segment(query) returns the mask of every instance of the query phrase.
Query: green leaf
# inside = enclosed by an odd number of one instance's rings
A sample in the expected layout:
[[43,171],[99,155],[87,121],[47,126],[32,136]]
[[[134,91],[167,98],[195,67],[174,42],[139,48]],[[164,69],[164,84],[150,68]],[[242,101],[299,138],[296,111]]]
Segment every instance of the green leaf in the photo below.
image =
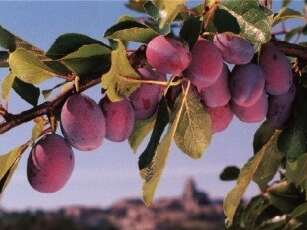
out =
[[9,100],[10,92],[13,86],[13,82],[14,82],[15,77],[11,72],[3,79],[1,87],[1,96],[3,100],[7,101]]
[[111,101],[116,101],[120,100],[124,97],[129,96],[133,91],[139,87],[140,83],[128,81],[126,78],[139,79],[140,77],[130,64],[128,59],[124,45],[121,41],[117,40],[117,46],[116,50],[112,51],[111,58],[111,67],[108,73],[102,75],[102,88],[106,89],[106,93]]
[[11,52],[15,51],[15,49],[19,48],[23,48],[27,50],[31,51],[37,55],[37,56],[44,55],[44,52],[40,49],[27,42],[23,40],[17,36],[13,34],[1,26],[0,27],[0,46],[4,48],[9,50]]
[[305,153],[301,155],[295,160],[293,162],[292,160],[288,160],[286,166],[286,177],[290,183],[291,182],[295,184],[295,185],[299,185],[304,182],[307,178],[307,153]]
[[137,152],[137,150],[139,146],[143,141],[144,139],[150,132],[154,128],[156,121],[156,115],[155,115],[150,118],[145,120],[136,120],[133,131],[129,138],[129,143],[134,152]]
[[211,119],[209,114],[204,108],[200,101],[198,96],[191,90],[188,95],[187,99],[184,104],[183,109],[182,115],[175,135],[175,141],[178,147],[185,153],[192,158],[197,159],[201,158],[204,152],[210,144],[212,136]]
[[71,53],[61,59],[66,66],[75,73],[79,76],[85,76],[97,74],[101,74],[107,70],[110,66],[110,60],[111,50],[107,47],[100,44],[91,44],[89,45],[84,45],[74,52]]
[[244,226],[249,228],[250,229],[256,229],[257,224],[257,220],[262,213],[271,205],[269,201],[265,196],[260,195],[258,196],[252,198],[252,199],[244,210],[242,218],[244,222]]
[[145,12],[153,18],[153,19],[158,20],[159,18],[159,8],[151,1],[147,1],[144,5]]
[[306,102],[307,94],[307,89],[306,89],[298,85],[296,93],[296,99],[295,99],[293,112],[289,123],[286,128],[282,132],[278,141],[278,149],[286,155],[288,159],[294,160],[303,154],[307,152],[307,132],[306,134],[307,126],[307,106]]
[[220,175],[220,179],[223,181],[229,181],[236,180],[238,177],[240,173],[240,169],[238,167],[234,166],[230,166],[226,167]]
[[199,36],[201,32],[202,26],[202,22],[199,17],[197,17],[189,16],[184,22],[180,32],[180,38],[187,42],[189,45],[191,49],[198,39]]
[[9,63],[11,70],[12,74],[13,74],[25,82],[32,84],[38,84],[44,81],[49,79],[55,75],[51,69],[38,59],[38,57],[33,53],[22,48],[17,48],[14,52],[10,54],[9,59]]
[[266,157],[267,152],[270,152],[272,147],[271,144],[275,141],[278,136],[278,133],[275,133],[270,139],[261,149],[261,150],[248,161],[241,170],[240,173],[236,186],[228,193],[224,201],[224,211],[228,221],[231,225],[233,218],[240,203],[242,197],[249,184],[252,180],[261,162],[264,158],[265,155]]
[[27,149],[28,145],[29,144],[24,144],[20,146],[15,148],[7,153],[8,154],[2,155],[0,157],[0,193],[2,193],[7,185],[13,173],[17,166],[20,159],[22,153]]
[[294,218],[301,217],[299,216],[306,215],[307,213],[307,202],[305,202],[303,203],[294,209],[290,214],[291,217]]
[[174,1],[164,0],[155,0],[155,5],[159,8],[160,12],[159,23],[159,28],[160,32],[164,34],[168,34],[170,31],[170,26],[171,24],[178,14],[179,13],[183,10],[186,2],[186,0],[178,0]]
[[[264,190],[269,182],[271,181],[278,170],[281,164],[282,160],[284,156],[283,155],[279,150],[277,144],[277,142],[278,138],[275,138],[271,143],[271,147],[267,149],[266,154],[266,158],[271,160],[265,160],[261,161],[254,175],[253,179],[258,185],[262,190]],[[273,135],[277,135],[280,134],[280,131],[276,131]]]
[[240,34],[246,39],[250,41],[257,46],[264,43],[268,42],[271,38],[271,21],[267,14],[267,12],[258,4],[258,0],[243,0],[245,1],[237,0],[223,0],[219,6],[220,8],[225,10],[233,16],[237,21],[240,26],[241,30]]
[[241,33],[240,32],[240,26],[236,18],[226,10],[222,9],[217,9],[215,12],[214,16],[213,21],[215,27],[219,33],[227,32],[231,32],[237,34]]
[[59,36],[49,49],[46,54],[46,56],[52,59],[58,59],[62,58],[71,53],[77,50],[82,46],[84,45],[95,44],[99,44],[103,45],[103,43],[99,41],[82,34],[74,33],[68,33],[60,36]]
[[273,26],[274,26],[280,23],[290,19],[300,19],[304,20],[304,15],[300,12],[286,7],[282,7],[284,8],[281,8],[277,15],[274,16],[273,22]]
[[13,84],[13,88],[16,93],[23,99],[27,102],[34,106],[35,106],[38,104],[38,100],[40,95],[40,89],[31,84],[25,82],[16,77],[14,80]]
[[133,20],[126,20],[118,23],[110,28],[105,32],[104,37],[108,38],[109,39],[119,39],[123,41],[130,41],[146,43],[153,39],[155,37],[159,35],[158,33],[148,26]]
[[159,144],[153,159],[148,166],[140,171],[141,176],[143,179],[143,197],[144,201],[147,206],[151,205],[158,184],[163,170],[165,166],[171,145],[173,139],[182,113],[183,107],[187,97],[189,91],[189,87],[183,96],[180,97],[181,100],[177,100],[175,107],[175,113],[176,115],[170,125],[166,133]]
[[260,127],[259,127],[254,135],[253,144],[254,153],[257,153],[262,147],[262,146],[266,144],[274,133],[275,132],[274,128],[271,127],[267,121],[266,121],[262,123]]
[[166,126],[168,125],[169,121],[169,117],[167,103],[164,97],[163,97],[160,102],[158,107],[157,116],[157,117],[151,137],[148,144],[146,148],[140,156],[139,159],[138,166],[139,164],[139,169],[141,170],[147,167],[151,162],[154,157],[155,154],[160,141],[161,136],[163,133]]

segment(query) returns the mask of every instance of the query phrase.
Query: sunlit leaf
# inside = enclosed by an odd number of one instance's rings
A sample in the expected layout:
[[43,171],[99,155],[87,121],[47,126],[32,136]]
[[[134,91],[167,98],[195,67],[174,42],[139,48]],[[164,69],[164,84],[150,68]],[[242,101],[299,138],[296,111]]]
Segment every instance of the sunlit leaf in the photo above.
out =
[[143,197],[144,201],[147,206],[151,205],[158,184],[167,160],[172,141],[174,137],[180,118],[182,114],[183,107],[189,91],[189,89],[187,89],[184,94],[177,100],[175,108],[175,116],[166,133],[159,144],[153,159],[148,166],[140,171],[141,176],[143,179]]
[[9,59],[9,63],[12,73],[13,74],[25,82],[32,84],[38,84],[44,81],[49,79],[55,75],[52,70],[37,58],[34,53],[33,53],[22,48],[17,48],[14,52],[10,54]]
[[182,11],[186,2],[186,0],[178,0],[174,1],[166,0],[155,0],[154,2],[160,10],[159,24],[159,28],[161,32],[166,34],[169,33],[170,29],[170,25],[176,17],[178,13]]
[[245,1],[237,0],[223,0],[219,6],[220,8],[225,10],[229,12],[237,21],[240,27],[240,35],[249,40],[257,46],[264,43],[268,42],[271,38],[271,22],[268,16],[266,11],[258,4],[258,0],[243,0]]
[[126,20],[118,23],[110,28],[105,32],[104,36],[109,39],[119,39],[123,41],[130,41],[147,43],[155,37],[159,35],[158,33],[148,26],[133,20]]
[[40,137],[44,130],[44,127],[45,121],[44,117],[40,116],[42,117],[38,117],[34,119],[34,123],[35,123],[32,129],[32,140],[35,141]]
[[29,144],[24,144],[20,146],[15,148],[6,154],[0,156],[0,192],[1,194],[4,190],[9,181],[10,178],[16,168],[19,161],[22,153],[27,149],[28,145]]
[[204,152],[208,147],[211,141],[212,136],[211,119],[209,114],[204,108],[200,101],[198,96],[191,90],[188,95],[187,99],[184,104],[182,113],[175,136],[175,140],[178,147],[185,153],[192,158],[198,159],[202,156]]
[[138,152],[137,151],[138,148],[145,138],[150,132],[154,127],[156,119],[156,116],[152,116],[151,118],[144,120],[136,120],[133,131],[129,138],[129,143],[134,152]]
[[3,79],[1,86],[1,96],[3,100],[8,101],[9,99],[11,89],[12,89],[15,77],[11,72]]
[[106,93],[111,101],[116,101],[120,100],[124,97],[128,96],[141,84],[137,82],[133,82],[126,80],[126,78],[139,79],[140,77],[130,64],[127,56],[125,48],[122,42],[118,40],[117,42],[117,46],[116,50],[112,51],[111,58],[111,69],[107,73],[102,75],[102,88],[106,89]]
[[300,19],[304,20],[304,16],[301,12],[285,7],[283,7],[283,8],[279,10],[278,14],[274,16],[273,26],[274,26],[280,23],[290,19]]

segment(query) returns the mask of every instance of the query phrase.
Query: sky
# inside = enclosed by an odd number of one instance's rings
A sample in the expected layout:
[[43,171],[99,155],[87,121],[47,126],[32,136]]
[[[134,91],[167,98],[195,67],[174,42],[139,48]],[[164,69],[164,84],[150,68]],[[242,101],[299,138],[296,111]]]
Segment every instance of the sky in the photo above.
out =
[[[114,143],[104,140],[103,144],[99,149],[89,152],[81,152],[74,149],[75,155],[75,167],[72,176],[64,188],[55,194],[45,194],[36,192],[28,183],[26,173],[26,166],[29,150],[25,152],[17,169],[0,202],[0,206],[9,209],[52,209],[69,205],[106,206],[121,198],[128,197],[141,197],[141,179],[139,175],[137,166],[138,154],[134,154],[127,143]],[[113,24],[119,16],[136,14],[123,6],[125,1],[110,1],[56,1],[52,2],[40,1],[0,2],[0,25],[26,40],[43,49],[47,50],[58,36],[64,33],[72,32],[85,34],[96,39],[102,39],[104,31]],[[194,178],[200,188],[206,191],[213,197],[223,197],[234,186],[234,182],[223,182],[219,180],[219,174],[225,166],[232,165],[242,166],[252,155],[252,145],[253,135],[259,124],[250,124],[242,123],[235,118],[227,130],[214,136],[211,144],[201,160],[192,160],[184,154],[173,144],[170,151],[169,158],[157,191],[156,197],[177,195],[181,194],[185,180],[190,177]],[[33,123],[29,122],[0,136],[0,153],[4,154],[14,147],[25,142],[30,136]],[[13,92],[9,106],[9,112],[17,113],[30,107]],[[101,96],[99,85],[85,92],[91,97],[98,102]],[[245,195],[250,196],[255,193],[258,189],[252,184]],[[0,69],[0,79],[6,76],[8,70]],[[301,5],[304,1],[295,1],[295,7]],[[50,85],[42,84],[46,88],[51,87],[55,82]]]

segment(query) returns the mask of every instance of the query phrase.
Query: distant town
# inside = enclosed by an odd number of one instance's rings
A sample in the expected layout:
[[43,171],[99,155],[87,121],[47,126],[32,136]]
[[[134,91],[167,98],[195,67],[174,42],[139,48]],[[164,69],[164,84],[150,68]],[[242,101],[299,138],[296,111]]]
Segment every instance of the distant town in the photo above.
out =
[[192,178],[187,180],[181,196],[164,198],[157,199],[151,208],[146,207],[141,199],[132,198],[119,200],[107,208],[94,208],[79,206],[73,206],[65,207],[55,211],[43,211],[7,212],[4,210],[0,211],[0,230],[85,230],[219,230],[224,229],[224,218],[222,200],[218,199],[211,199],[207,193],[200,191]]

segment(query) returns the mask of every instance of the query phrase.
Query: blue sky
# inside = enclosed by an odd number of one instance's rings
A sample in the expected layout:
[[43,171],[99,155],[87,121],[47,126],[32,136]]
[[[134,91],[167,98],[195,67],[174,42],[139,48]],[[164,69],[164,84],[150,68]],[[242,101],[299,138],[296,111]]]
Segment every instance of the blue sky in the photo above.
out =
[[[141,180],[138,173],[137,164],[138,157],[132,153],[127,142],[118,144],[105,140],[100,148],[91,152],[80,152],[74,149],[76,160],[75,169],[71,178],[64,189],[54,194],[42,194],[35,191],[30,187],[26,177],[26,163],[29,151],[26,152],[1,201],[2,206],[9,209],[42,208],[55,208],[60,206],[80,204],[84,205],[105,206],[122,197],[141,196]],[[105,30],[114,23],[119,16],[127,14],[132,15],[133,13],[124,7],[124,1],[94,1],[88,2],[82,1],[70,2],[0,2],[0,24],[21,37],[46,50],[60,34],[71,32],[82,33],[101,40]],[[209,148],[202,159],[195,161],[187,157],[173,145],[171,150],[169,159],[157,192],[157,197],[175,195],[180,194],[186,178],[193,176],[201,188],[207,191],[214,197],[223,197],[235,184],[231,182],[221,182],[218,177],[222,169],[228,165],[242,165],[252,154],[252,144],[253,134],[259,124],[245,124],[240,122],[235,118],[230,126],[225,132],[215,135]],[[31,134],[32,123],[30,122],[12,130],[0,136],[0,153],[5,153],[13,147],[23,143]],[[17,95],[13,94],[9,106],[10,112],[18,112],[30,107],[24,104]],[[100,98],[100,90],[98,86],[85,92],[98,102]],[[257,188],[252,185],[247,194],[251,195]],[[6,70],[0,69],[0,79],[6,75]],[[296,1],[296,5],[303,4],[303,1]]]

